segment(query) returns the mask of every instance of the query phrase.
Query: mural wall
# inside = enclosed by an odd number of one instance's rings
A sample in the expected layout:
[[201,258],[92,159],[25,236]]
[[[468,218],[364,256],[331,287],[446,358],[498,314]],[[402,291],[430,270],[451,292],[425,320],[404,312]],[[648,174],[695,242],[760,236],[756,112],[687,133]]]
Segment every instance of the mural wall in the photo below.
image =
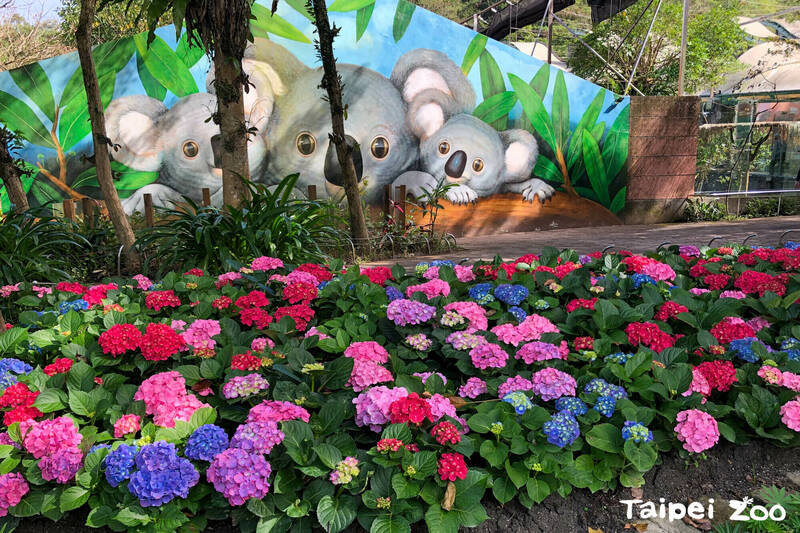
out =
[[[450,183],[443,223],[495,231],[593,223],[614,223],[625,203],[628,142],[629,100],[401,0],[333,0],[328,3],[333,21],[342,28],[334,46],[345,87],[347,141],[359,145],[355,161],[368,203],[380,205],[384,184],[403,184],[417,195],[441,183]],[[145,192],[153,195],[156,206],[186,196],[199,200],[203,187],[211,188],[213,201],[221,201],[221,171],[215,162],[212,138],[219,130],[208,120],[216,104],[210,90],[214,72],[202,50],[188,46],[185,34],[176,39],[174,27],[163,27],[148,49],[145,34],[96,47],[94,53],[109,135],[118,148],[112,155],[117,188],[128,213],[141,209]],[[260,0],[254,7],[253,35],[257,38],[246,54],[245,66],[254,85],[246,96],[248,118],[256,133],[249,147],[252,179],[270,185],[287,175],[299,171],[298,189],[303,192],[314,183],[320,198],[342,196],[340,171],[328,137],[331,116],[319,85],[321,71],[312,42],[313,25],[301,2],[281,2],[275,16],[269,13],[271,2]],[[0,121],[28,140],[21,152],[32,173],[23,183],[33,205],[72,198],[100,197],[93,161],[86,99],[77,53],[71,53],[0,74]],[[0,190],[3,211],[9,207],[5,192]]]

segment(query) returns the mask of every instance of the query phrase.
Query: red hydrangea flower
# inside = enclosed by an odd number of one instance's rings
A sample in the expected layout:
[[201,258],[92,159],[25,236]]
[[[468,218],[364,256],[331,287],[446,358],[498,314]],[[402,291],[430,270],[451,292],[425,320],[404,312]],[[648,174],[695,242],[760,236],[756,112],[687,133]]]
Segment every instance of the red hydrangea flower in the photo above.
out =
[[431,409],[427,401],[419,397],[418,393],[411,393],[407,397],[396,400],[390,405],[389,411],[391,423],[407,423],[420,424],[426,420],[433,421]]
[[321,282],[324,281],[329,281],[333,278],[333,274],[329,269],[322,265],[309,263],[305,263],[296,267],[295,270],[296,271],[306,272],[311,274]]
[[147,325],[145,333],[140,342],[140,349],[143,357],[148,360],[153,361],[162,361],[167,359],[174,355],[184,348],[186,344],[182,336],[176,332],[169,326],[165,324],[155,323],[151,323]]
[[189,275],[199,277],[203,277],[204,273],[201,269],[195,268],[193,268],[184,273],[184,275]]
[[574,340],[574,348],[577,350],[593,350],[593,345],[594,339],[588,335],[583,337],[576,337]]
[[283,298],[290,303],[294,304],[302,302],[307,304],[317,297],[318,292],[316,287],[308,283],[300,282],[294,282],[288,284],[283,290]]
[[664,332],[660,330],[657,324],[649,322],[640,323],[639,321],[628,325],[625,330],[628,337],[628,343],[634,346],[642,344],[655,351],[659,352],[674,345],[676,339]]
[[562,279],[571,272],[581,268],[581,265],[570,261],[566,263],[559,265],[555,268],[555,275],[560,279]]
[[590,299],[574,299],[567,303],[566,308],[567,312],[572,312],[578,309],[594,310],[595,303],[598,301],[598,298],[592,298]]
[[[506,274],[507,279],[511,279],[516,271],[516,263],[508,264],[509,263],[504,263],[499,265],[496,274],[502,269]],[[495,275],[496,280],[497,275]]]
[[679,314],[690,311],[686,307],[673,301],[665,301],[659,308],[654,317],[656,320],[663,321],[673,318]]
[[236,301],[236,306],[242,309],[246,309],[256,307],[265,307],[270,303],[266,296],[263,292],[255,290],[244,296],[239,297]]
[[285,316],[290,316],[295,320],[296,326],[296,330],[303,331],[307,328],[308,322],[314,317],[315,313],[313,309],[304,304],[291,305],[293,306],[280,307],[275,311],[274,316],[275,320],[278,321]]
[[34,407],[28,406],[18,406],[4,414],[3,420],[4,426],[10,426],[16,422],[22,422],[43,416],[43,413]]
[[99,335],[98,342],[102,349],[103,353],[112,355],[114,357],[121,355],[127,351],[138,349],[142,336],[141,332],[132,324],[116,324]]
[[265,310],[258,307],[250,307],[241,310],[240,315],[240,321],[243,325],[250,326],[255,325],[256,328],[261,329],[266,329],[273,320],[273,317]]
[[26,384],[22,383],[17,383],[6,388],[0,396],[0,407],[17,407],[21,406],[26,407],[30,407],[34,402],[39,393],[30,390]]
[[67,292],[80,295],[84,294],[86,291],[86,287],[76,282],[59,282],[56,286],[57,291]]
[[108,283],[110,284],[92,286],[88,288],[86,292],[83,296],[83,298],[90,306],[102,304],[102,300],[106,298],[108,291],[118,289],[117,285],[114,283]]
[[393,279],[391,271],[388,267],[376,266],[378,267],[364,268],[361,269],[361,274],[367,276],[372,283],[382,286],[390,279]]
[[252,355],[250,351],[245,352],[247,353],[234,355],[231,362],[231,369],[240,370],[258,370],[261,366],[261,358]]
[[637,255],[630,255],[621,261],[621,263],[627,266],[629,270],[635,273],[641,273],[645,265],[650,264],[657,261],[648,257]]
[[73,360],[68,358],[57,358],[53,363],[46,366],[43,370],[46,375],[51,376],[56,374],[67,373],[70,369],[73,363]]
[[533,261],[538,261],[540,257],[535,254],[526,254],[516,259],[514,262],[515,265],[519,263],[525,263],[530,265]]
[[752,327],[745,323],[741,318],[733,317],[725,317],[718,323],[712,327],[710,331],[720,344],[727,344],[733,340],[749,337],[755,337],[755,332]]
[[181,304],[180,298],[174,294],[173,290],[164,290],[162,291],[155,291],[148,293],[145,299],[145,304],[147,308],[159,311],[165,307],[179,307]]
[[435,425],[431,430],[431,434],[440,445],[451,444],[458,444],[461,440],[461,435],[455,425],[448,421],[444,421]]
[[715,360],[717,361],[707,361],[700,364],[696,368],[706,379],[712,390],[717,390],[723,392],[728,391],[732,385],[737,381],[735,369],[731,361]]
[[769,274],[751,270],[742,273],[736,280],[733,285],[748,294],[757,292],[759,296],[763,296],[765,292],[770,291],[780,296],[784,295],[786,291],[785,285],[788,281],[786,274],[780,274],[774,277]]
[[212,307],[219,310],[228,308],[233,302],[229,297],[223,295],[219,297],[212,301]]
[[379,452],[383,453],[394,452],[398,451],[403,446],[403,442],[398,439],[388,438],[390,439],[383,439],[379,440],[376,446]]
[[415,453],[419,452],[419,446],[415,443],[404,444],[404,448],[409,451],[413,453]]
[[468,470],[463,455],[456,453],[443,453],[438,462],[438,473],[442,481],[450,481],[463,480],[466,478]]
[[725,288],[728,284],[730,280],[730,276],[723,274],[710,274],[703,277],[703,282],[707,285],[710,290],[721,290]]

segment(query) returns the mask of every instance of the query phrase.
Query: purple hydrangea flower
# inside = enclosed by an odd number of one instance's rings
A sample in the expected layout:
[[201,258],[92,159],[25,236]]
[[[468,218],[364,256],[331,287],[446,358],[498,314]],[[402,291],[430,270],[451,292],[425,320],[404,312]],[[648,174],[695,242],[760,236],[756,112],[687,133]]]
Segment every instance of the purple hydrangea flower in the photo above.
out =
[[242,505],[250,498],[260,499],[267,495],[270,485],[268,479],[271,473],[271,466],[261,454],[251,453],[239,448],[229,448],[215,457],[206,473],[207,479],[214,485],[215,489],[225,497],[231,505],[237,506]]
[[130,478],[135,466],[135,456],[138,450],[136,446],[121,444],[117,449],[110,452],[106,457],[103,462],[105,466],[105,478],[112,487],[116,487],[124,481]]
[[387,308],[387,317],[399,326],[414,325],[424,323],[430,320],[435,314],[436,308],[418,301],[405,299],[399,299],[391,302]]
[[273,421],[265,421],[263,422],[250,422],[239,426],[230,442],[230,447],[242,449],[249,453],[256,453],[269,454],[273,448],[281,443],[286,435],[279,429],[277,423]]
[[131,475],[128,485],[129,491],[139,499],[141,507],[159,506],[167,503],[176,497],[187,498],[189,489],[199,482],[199,474],[190,461],[186,459],[178,457],[174,444],[163,441],[158,441],[151,444],[145,445],[136,456],[135,460],[138,470]]

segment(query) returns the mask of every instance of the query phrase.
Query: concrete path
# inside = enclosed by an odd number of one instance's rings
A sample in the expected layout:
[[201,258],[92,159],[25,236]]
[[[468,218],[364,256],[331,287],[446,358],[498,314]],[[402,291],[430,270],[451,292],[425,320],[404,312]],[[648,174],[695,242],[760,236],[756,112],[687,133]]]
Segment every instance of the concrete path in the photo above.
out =
[[741,242],[749,236],[755,234],[746,243],[775,247],[785,230],[798,230],[785,236],[782,241],[791,240],[800,241],[800,216],[765,218],[731,222],[684,223],[649,225],[627,225],[564,229],[524,233],[514,233],[464,238],[458,240],[458,249],[451,253],[433,256],[418,256],[379,261],[368,264],[389,266],[398,263],[410,267],[421,261],[436,259],[450,259],[458,261],[467,258],[471,263],[482,259],[489,260],[499,253],[503,258],[512,260],[527,253],[536,253],[546,246],[575,249],[583,254],[613,245],[616,250],[624,249],[636,252],[643,252],[657,248],[662,243],[707,246],[712,238],[719,237],[713,244]]

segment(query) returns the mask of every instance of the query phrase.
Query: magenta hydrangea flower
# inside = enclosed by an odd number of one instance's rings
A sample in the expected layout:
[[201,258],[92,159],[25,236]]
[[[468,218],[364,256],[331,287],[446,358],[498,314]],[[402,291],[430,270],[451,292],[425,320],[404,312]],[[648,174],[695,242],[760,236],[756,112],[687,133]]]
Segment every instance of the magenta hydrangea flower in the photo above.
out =
[[782,422],[788,427],[796,432],[800,432],[800,399],[795,399],[789,401],[782,406],[779,413],[782,415]]
[[273,421],[267,421],[265,422],[250,422],[238,426],[234,435],[230,442],[230,448],[239,448],[251,453],[269,454],[273,448],[281,443],[286,435],[279,429],[277,423]]
[[389,370],[371,361],[363,361],[356,359],[351,374],[351,376],[346,385],[352,387],[355,392],[360,392],[373,385],[386,382],[391,382],[394,378]]
[[557,369],[548,367],[538,371],[533,374],[531,381],[533,385],[532,391],[544,401],[556,399],[562,396],[575,396],[575,392],[577,383],[571,375]]
[[268,494],[270,486],[268,479],[271,474],[271,466],[262,455],[249,453],[243,449],[231,448],[215,456],[206,473],[207,480],[213,484],[215,489],[225,497],[232,506],[242,506],[249,498],[261,499]]
[[211,406],[201,402],[193,395],[187,392],[183,376],[177,370],[156,374],[143,381],[134,396],[134,400],[141,400],[145,402],[146,414],[154,416],[154,424],[163,427],[174,427],[176,420],[189,421],[192,415],[197,409]]
[[535,362],[553,359],[566,359],[566,355],[556,346],[549,343],[538,341],[533,341],[523,345],[515,355],[515,359],[521,359],[527,364],[531,364]]
[[355,422],[359,426],[369,426],[372,431],[379,432],[382,430],[382,426],[386,424],[390,421],[390,413],[389,408],[394,401],[404,398],[408,396],[408,391],[402,387],[389,388],[385,386],[377,386],[361,393],[352,401],[356,408]]
[[72,418],[63,416],[50,420],[44,420],[33,424],[24,435],[23,444],[26,450],[38,459],[51,455],[62,449],[74,449],[79,447],[82,437]]
[[389,354],[379,343],[372,341],[353,342],[344,350],[344,355],[357,361],[365,362],[366,361],[380,364],[388,362]]
[[250,266],[251,269],[255,271],[266,271],[278,269],[284,266],[282,259],[265,256],[261,256],[253,260]]
[[674,429],[677,435],[677,439],[684,443],[683,446],[688,452],[699,453],[711,448],[718,442],[720,434],[716,420],[709,414],[697,409],[691,409],[679,412],[676,419],[678,422]]
[[509,355],[497,344],[486,342],[474,348],[470,351],[470,355],[472,362],[475,367],[480,369],[495,368],[503,368],[506,364]]
[[458,392],[459,396],[472,399],[476,398],[481,395],[486,393],[488,390],[486,382],[479,378],[475,377],[470,377],[465,384],[460,387]]
[[523,337],[525,341],[539,340],[544,333],[559,333],[558,327],[545,317],[537,314],[531,314],[524,319],[516,328]]
[[0,517],[7,516],[9,508],[16,506],[29,491],[29,486],[22,474],[17,473],[0,474]]
[[38,464],[41,471],[42,479],[64,484],[73,479],[75,475],[82,465],[83,456],[79,448],[62,448],[54,453],[46,456],[41,459]]
[[533,389],[533,383],[529,380],[518,375],[509,378],[502,384],[498,388],[498,397],[502,399],[504,397],[508,394],[515,391],[525,391]]
[[281,401],[266,400],[261,403],[251,408],[248,415],[247,422],[263,422],[270,421],[279,422],[291,420],[301,420],[309,423],[310,415],[306,409],[293,403]]
[[436,308],[418,301],[403,299],[398,299],[389,303],[387,309],[387,317],[399,326],[415,325],[424,323],[430,320],[435,314]]
[[449,399],[437,393],[432,395],[431,397],[426,400],[431,409],[431,420],[435,422],[445,416],[456,418],[456,409]]
[[425,384],[429,377],[435,374],[441,378],[443,385],[447,383],[446,377],[442,374],[438,372],[416,372],[411,375],[421,378],[423,384]]

